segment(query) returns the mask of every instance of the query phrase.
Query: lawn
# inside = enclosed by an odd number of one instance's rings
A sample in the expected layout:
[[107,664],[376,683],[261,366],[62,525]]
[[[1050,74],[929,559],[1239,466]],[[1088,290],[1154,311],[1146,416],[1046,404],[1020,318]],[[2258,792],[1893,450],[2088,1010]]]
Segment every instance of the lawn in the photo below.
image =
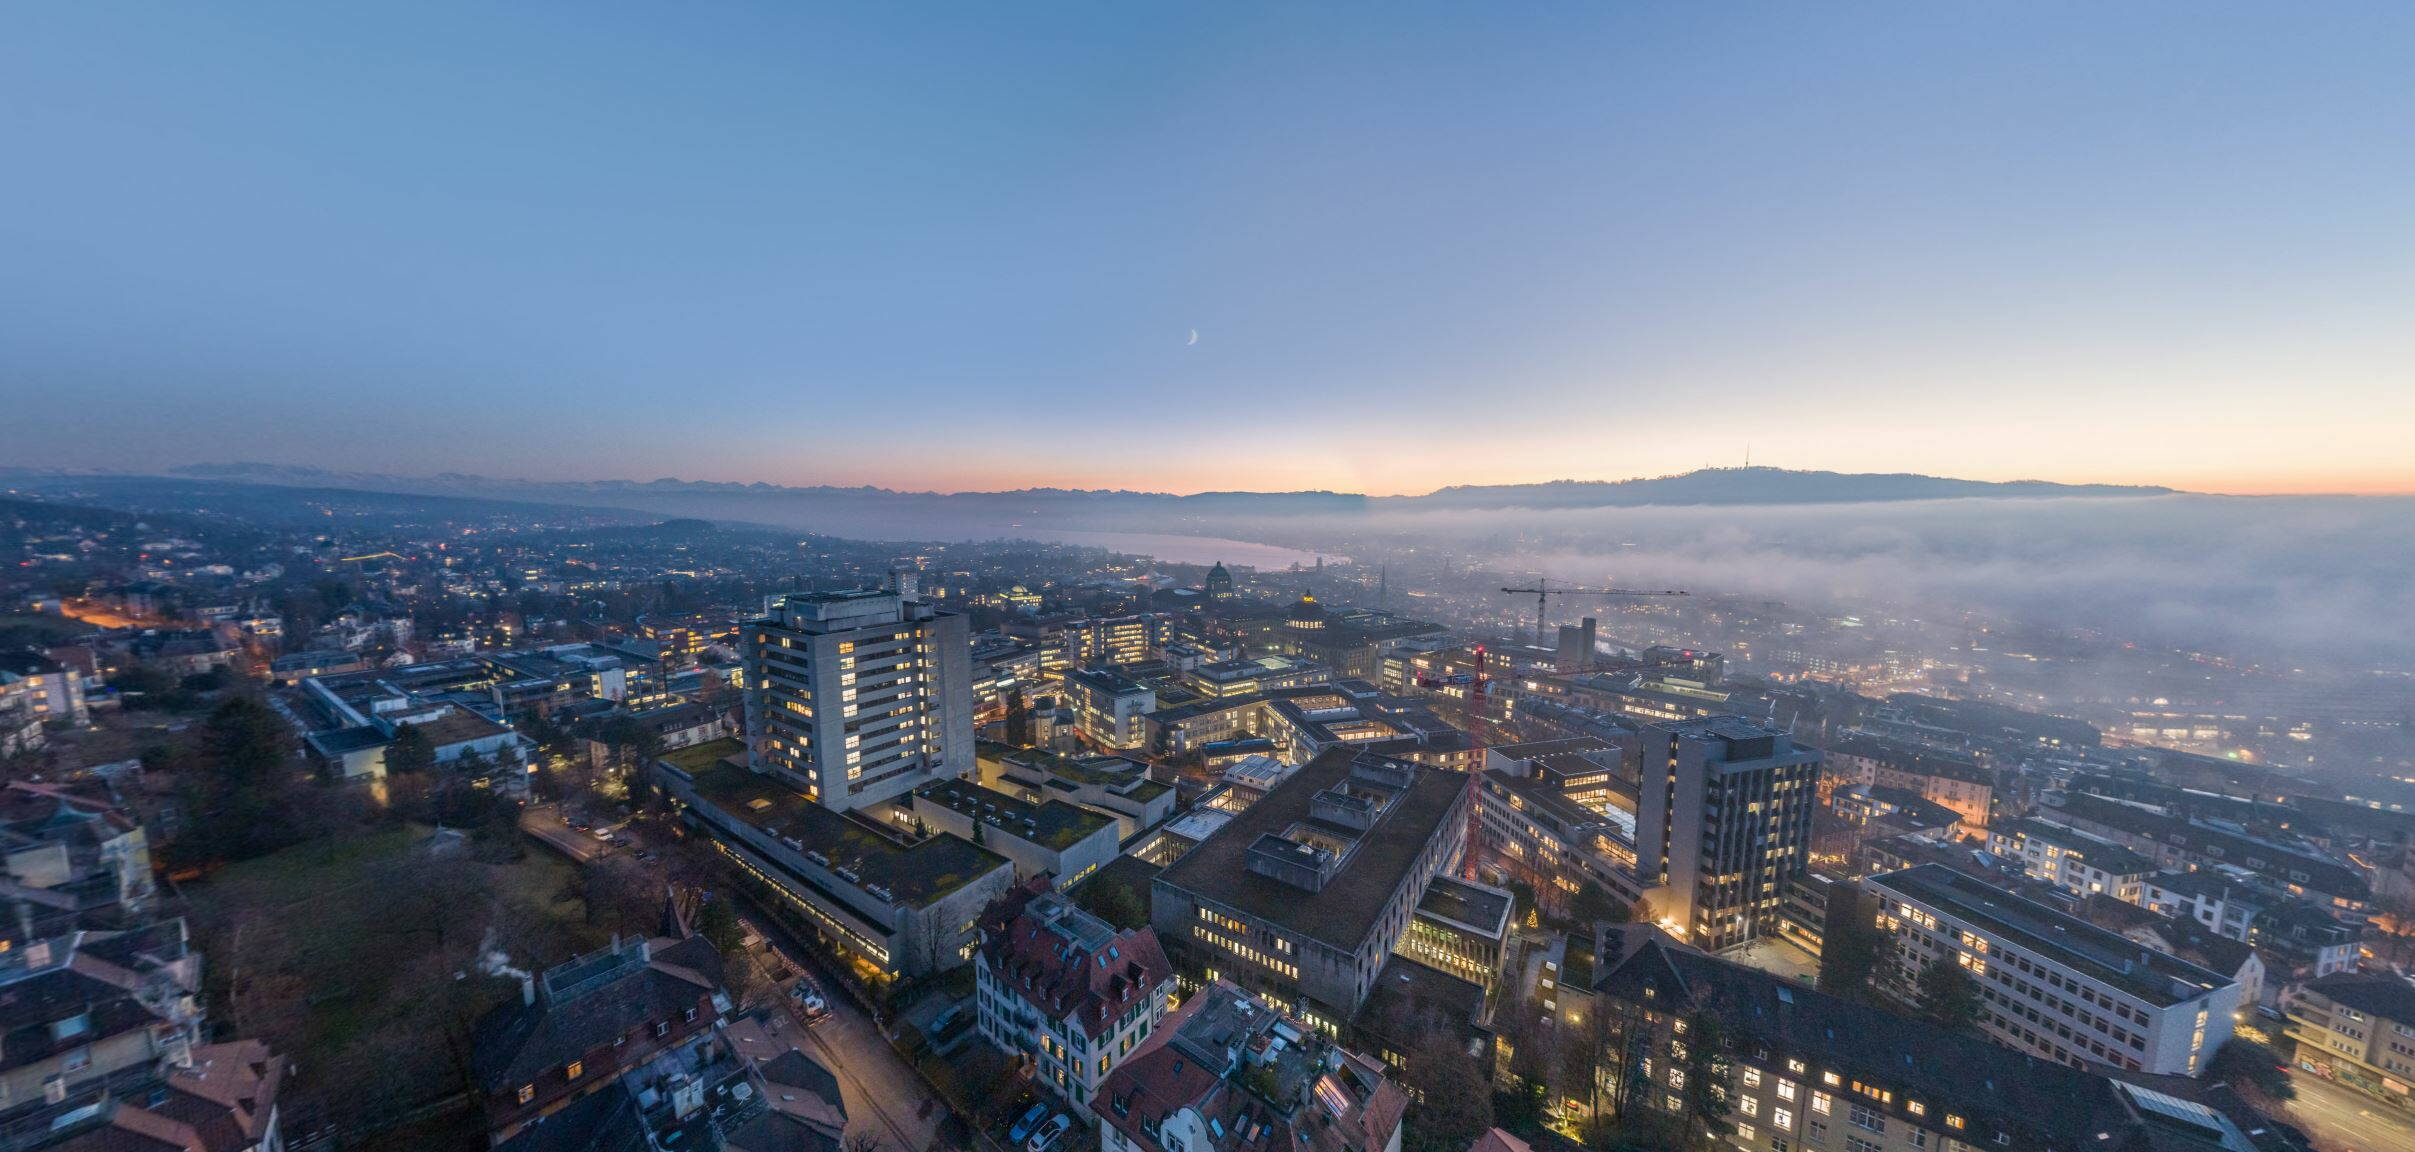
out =
[[[487,947],[503,950],[514,965],[537,970],[601,943],[587,922],[576,866],[549,853],[531,850],[511,862],[482,862],[465,842],[432,854],[427,826],[403,826],[315,841],[227,867],[187,888],[197,931],[209,957],[213,1015],[222,1026],[262,1035],[317,1076],[315,1087],[331,1091],[326,1106],[347,1127],[372,1126],[462,1086],[445,1051],[485,1009],[516,994],[508,980],[476,976],[477,954]],[[361,1076],[383,1089],[370,1099],[358,1092]]]

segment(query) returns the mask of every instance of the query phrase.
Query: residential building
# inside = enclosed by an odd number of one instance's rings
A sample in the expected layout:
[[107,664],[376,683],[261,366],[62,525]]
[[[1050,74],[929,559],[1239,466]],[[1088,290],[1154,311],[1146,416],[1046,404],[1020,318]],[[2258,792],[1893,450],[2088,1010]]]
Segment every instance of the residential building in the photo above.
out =
[[1337,1046],[1316,1028],[1286,1017],[1275,1006],[1217,979],[1205,985],[1168,1018],[1148,1042],[1119,1065],[1099,1088],[1093,1110],[1100,1120],[1100,1152],[1398,1152],[1407,1097],[1375,1060]]
[[2112,840],[2172,868],[2243,867],[2293,896],[2304,897],[2330,913],[2361,928],[2372,893],[2366,871],[2300,844],[2287,844],[2098,795],[2074,792],[2050,798],[2041,815],[2055,822]]
[[2077,1152],[2092,1149],[2237,1152],[2298,1146],[2250,1138],[2267,1128],[2223,1089],[2159,1081],[2152,1086],[2042,1059],[1804,986],[1684,947],[1647,925],[1622,925],[1605,930],[1592,986],[1606,1036],[1598,1081],[1604,1099],[1644,1113],[1680,1116],[1701,1066],[1691,1046],[1704,1036],[1696,1027],[1706,1016],[1715,1023],[1731,1130],[1712,1147],[1757,1152]]
[[2288,1007],[2289,1032],[2298,1042],[2297,1062],[2303,1067],[2347,1082],[2402,1106],[2415,1102],[2410,1096],[2415,1080],[2415,985],[2403,976],[2384,973],[2338,973],[2302,985]]
[[1908,789],[1957,813],[1964,829],[1987,832],[2000,805],[1996,774],[1966,756],[1930,746],[1853,730],[1826,744],[1824,777],[1835,785],[1859,783]]
[[1059,893],[1021,884],[984,911],[975,962],[978,1029],[982,1037],[1031,1068],[1033,1080],[1084,1111],[1094,1102],[1101,1081],[1148,1039],[1169,1010],[1175,993],[1174,972],[1152,928],[1118,931]]
[[747,733],[754,768],[781,776],[814,803],[840,811],[892,798],[932,780],[968,776],[975,764],[968,636],[964,617],[895,591],[869,589],[846,592],[794,594],[769,599],[763,617],[741,625]]
[[14,651],[0,651],[0,718],[17,708],[41,723],[59,725],[82,725],[88,716],[81,677],[42,653],[28,648]]
[[705,834],[736,877],[795,929],[821,940],[854,977],[872,985],[948,969],[970,961],[975,942],[973,926],[980,911],[1012,885],[1014,866],[1005,856],[965,839],[943,834],[916,835],[910,828],[818,804],[780,776],[746,767],[741,743],[729,739],[670,752],[656,762],[656,779],[689,824]]
[[1877,921],[1894,942],[1891,957],[1882,964],[1876,983],[1903,1001],[1916,1002],[1923,971],[1935,962],[1956,964],[1978,981],[1982,1002],[1975,1025],[1986,1035],[2010,1047],[2076,1066],[2092,1061],[2159,1075],[2196,1076],[2230,1035],[2242,997],[2236,979],[2139,944],[2088,922],[2020,898],[1972,877],[1932,864],[1870,878],[1864,885],[1880,900]]
[[1987,835],[1991,849],[2001,856],[2019,861],[2026,874],[2081,896],[2102,893],[2129,904],[2145,905],[2145,883],[2160,871],[2152,859],[2115,843],[2035,818],[2024,817],[1998,822]]
[[1269,995],[1321,1028],[1336,1030],[1357,1011],[1387,957],[1407,931],[1429,881],[1456,866],[1461,858],[1470,804],[1468,777],[1348,748],[1322,753],[1160,872],[1152,885],[1151,920],[1181,970],[1204,979],[1224,977]]
[[1787,734],[1734,716],[1645,724],[1641,736],[1641,777],[1635,823],[1636,871],[1656,914],[1690,943],[1715,952],[1778,931],[1778,914],[1786,881],[1808,869],[1821,760],[1818,750],[1796,747]]
[[32,1144],[49,1152],[285,1152],[279,1100],[288,1064],[258,1040],[239,1040],[193,1048],[188,1063],[172,1066],[159,1075],[119,1086],[121,1090],[58,1118],[59,1123]]

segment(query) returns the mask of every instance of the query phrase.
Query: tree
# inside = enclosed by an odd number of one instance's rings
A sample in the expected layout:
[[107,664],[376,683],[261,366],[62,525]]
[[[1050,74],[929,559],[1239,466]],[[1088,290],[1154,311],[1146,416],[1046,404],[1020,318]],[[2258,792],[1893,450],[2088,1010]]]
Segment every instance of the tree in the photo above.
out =
[[1967,1029],[1977,1018],[1981,997],[1976,980],[1949,955],[1941,954],[1922,971],[1918,984],[1919,1002],[1922,1015],[1932,1023],[1957,1031]]
[[[1855,1000],[1867,1000],[1870,975],[1877,965],[1885,937],[1872,917],[1857,906],[1829,919],[1823,935],[1819,957],[1818,987],[1821,991]],[[1850,892],[1834,892],[1830,899],[1853,899]]]
[[1494,1124],[1491,1095],[1481,1065],[1443,1031],[1433,1030],[1409,1053],[1402,1079],[1414,1102],[1407,1119],[1402,1146],[1410,1152],[1462,1152]]
[[1572,911],[1579,924],[1588,925],[1601,922],[1624,923],[1630,920],[1630,910],[1619,903],[1596,881],[1587,880],[1573,898]]
[[1708,1012],[1698,1012],[1688,1020],[1684,1035],[1686,1080],[1682,1095],[1687,1147],[1695,1143],[1698,1138],[1713,1139],[1733,1131],[1728,1094],[1730,1063],[1718,1016]]
[[388,775],[406,775],[432,771],[437,765],[436,751],[429,737],[415,724],[402,724],[385,754],[385,765]]
[[2269,1047],[2244,1038],[2234,1036],[2220,1047],[2208,1067],[2208,1075],[2251,1097],[2259,1096],[2276,1102],[2285,1102],[2295,1099],[2296,1093],[2280,1059]]
[[1103,876],[1094,879],[1081,887],[1076,900],[1081,907],[1120,929],[1135,929],[1147,926],[1149,915],[1147,903],[1128,885]]
[[735,959],[743,946],[743,931],[729,900],[716,895],[705,902],[697,916],[697,930],[726,958]]
[[1019,686],[1010,691],[1006,704],[1005,727],[1006,742],[1016,747],[1028,747],[1031,742],[1031,716],[1023,691]]
[[215,709],[202,726],[197,755],[182,781],[188,815],[183,836],[186,854],[203,859],[245,860],[261,855],[299,840],[300,798],[284,721],[266,704],[251,696],[236,696]]

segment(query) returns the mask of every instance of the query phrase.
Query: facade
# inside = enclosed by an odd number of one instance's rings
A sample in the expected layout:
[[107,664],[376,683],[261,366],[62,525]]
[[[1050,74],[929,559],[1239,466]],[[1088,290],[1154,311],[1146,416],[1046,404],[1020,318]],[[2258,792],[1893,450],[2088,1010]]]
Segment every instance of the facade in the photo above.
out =
[[2020,862],[2026,874],[2079,896],[2103,893],[2123,902],[2144,905],[2146,882],[2160,870],[2151,859],[2117,844],[2038,819],[2026,817],[2000,821],[1989,832],[1989,845],[1998,855]]
[[1648,1113],[1679,1116],[1703,1064],[1692,1050],[1697,1018],[1715,1017],[1724,1049],[1725,1083],[1732,1132],[1714,1139],[1711,1147],[1756,1152],[2078,1152],[2090,1149],[2243,1152],[2259,1147],[2231,1114],[2164,1082],[2152,1088],[2069,1066],[2047,1063],[1991,1043],[1820,992],[1680,946],[1645,925],[1611,927],[1604,935],[1592,990],[1607,1035],[1597,1081],[1607,1098]]
[[970,775],[975,765],[969,641],[964,618],[894,591],[860,590],[851,592],[796,594],[770,599],[763,617],[741,625],[747,733],[755,769],[781,776],[813,802],[840,811],[892,798],[932,780]]
[[2298,1042],[2299,1064],[2329,1074],[2402,1105],[2408,1104],[2415,1085],[2415,986],[2402,976],[2379,973],[2342,973],[2310,981],[2300,989],[2288,1008],[2289,1032]]
[[1100,1121],[1100,1152],[1399,1152],[1406,1095],[1373,1059],[1338,1047],[1314,1028],[1284,1016],[1277,1008],[1224,981],[1211,981],[1168,1018],[1152,1040],[1117,1067],[1101,1085],[1093,1109]]
[[1143,832],[1161,825],[1174,813],[1175,788],[1152,778],[1146,765],[1134,760],[1109,756],[1068,757],[1038,749],[1007,750],[993,745],[985,747],[980,766],[982,784],[1036,803],[1046,799],[1058,799],[1116,818],[1121,841],[1129,842]]
[[1461,858],[1469,809],[1468,777],[1342,747],[1322,754],[1224,824],[1156,876],[1152,886],[1151,921],[1181,971],[1203,980],[1224,978],[1267,995],[1321,1028],[1336,1030],[1356,1014],[1385,961],[1405,934],[1430,881],[1455,867]]
[[800,932],[816,936],[859,978],[870,984],[945,970],[970,961],[975,941],[972,927],[981,910],[1013,884],[1013,864],[999,853],[947,834],[923,835],[816,804],[781,777],[743,767],[743,745],[730,739],[668,753],[656,762],[656,780],[690,825],[705,834],[736,877]]
[[1634,835],[1639,880],[1655,889],[1646,897],[1660,917],[1691,943],[1712,952],[1776,933],[1785,884],[1808,869],[1822,756],[1815,750],[1795,747],[1787,734],[1733,716],[1644,726],[1641,736],[1641,774]]
[[2301,845],[2283,844],[2150,808],[2076,791],[2063,795],[2059,804],[2050,803],[2041,814],[2052,821],[2112,840],[2174,869],[2244,868],[2290,896],[2302,898],[2359,928],[2364,924],[2371,895],[2370,882],[2363,870]]
[[913,816],[931,829],[977,844],[1012,860],[1018,882],[1044,878],[1057,889],[1070,888],[1115,857],[1120,842],[1116,819],[1060,800],[1028,801],[1009,793],[960,780],[941,780],[919,787],[912,795]]
[[1151,688],[1119,672],[1103,669],[1068,669],[1063,678],[1068,702],[1078,716],[1078,732],[1090,746],[1112,750],[1131,750],[1143,747],[1147,733],[1145,717],[1156,709],[1156,694]]
[[1476,777],[1475,858],[1478,872],[1508,883],[1524,883],[1535,892],[1537,902],[1553,915],[1566,914],[1570,902],[1587,882],[1600,886],[1618,903],[1629,907],[1642,898],[1648,886],[1637,877],[1634,811],[1612,804],[1597,808],[1579,803],[1544,778],[1493,768]]
[[1827,744],[1825,749],[1827,778],[1839,783],[1860,783],[1908,789],[1935,803],[1955,811],[1965,829],[1983,832],[1989,829],[2000,804],[1995,774],[1967,757],[1924,745],[1853,731]]
[[2001,1044],[2075,1067],[2093,1061],[2151,1074],[2197,1076],[2231,1033],[2242,997],[2235,978],[2157,951],[2090,923],[2014,896],[1980,880],[1936,865],[1923,865],[1864,882],[1879,902],[1877,921],[1894,943],[1892,959],[1882,963],[1877,983],[1901,1000],[1915,1001],[1922,970],[1940,960],[1958,964],[1979,984],[1982,1002],[1976,1027]]
[[1428,885],[1407,931],[1396,946],[1397,953],[1489,990],[1501,974],[1515,903],[1513,895],[1505,890],[1445,876],[1436,876]]
[[1034,1080],[1078,1108],[1087,1109],[1096,1097],[1100,1082],[1151,1035],[1169,1010],[1175,990],[1173,970],[1151,928],[1120,932],[1059,894],[1022,885],[984,911],[975,962],[978,1029],[983,1038],[1031,1067]]

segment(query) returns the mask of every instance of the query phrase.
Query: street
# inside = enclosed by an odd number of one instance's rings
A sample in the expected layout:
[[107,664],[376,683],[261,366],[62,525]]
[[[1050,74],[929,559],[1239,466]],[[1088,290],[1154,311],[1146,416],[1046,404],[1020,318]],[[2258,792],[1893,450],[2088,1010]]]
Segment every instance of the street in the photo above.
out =
[[577,863],[584,865],[597,861],[613,850],[613,845],[596,839],[589,833],[568,827],[564,821],[563,810],[558,804],[531,805],[521,812],[519,823],[524,832],[567,855]]
[[2415,1147],[2415,1116],[2384,1104],[2358,1091],[2295,1068],[2289,1075],[2298,1097],[2289,1106],[2289,1120],[2304,1129],[2319,1152],[2394,1152]]
[[742,918],[795,965],[814,975],[824,990],[832,1014],[810,1030],[807,1047],[838,1079],[848,1112],[847,1137],[876,1136],[889,1152],[925,1152],[948,1112],[921,1078],[889,1044],[846,987],[833,979],[812,953],[771,918],[750,912]]

